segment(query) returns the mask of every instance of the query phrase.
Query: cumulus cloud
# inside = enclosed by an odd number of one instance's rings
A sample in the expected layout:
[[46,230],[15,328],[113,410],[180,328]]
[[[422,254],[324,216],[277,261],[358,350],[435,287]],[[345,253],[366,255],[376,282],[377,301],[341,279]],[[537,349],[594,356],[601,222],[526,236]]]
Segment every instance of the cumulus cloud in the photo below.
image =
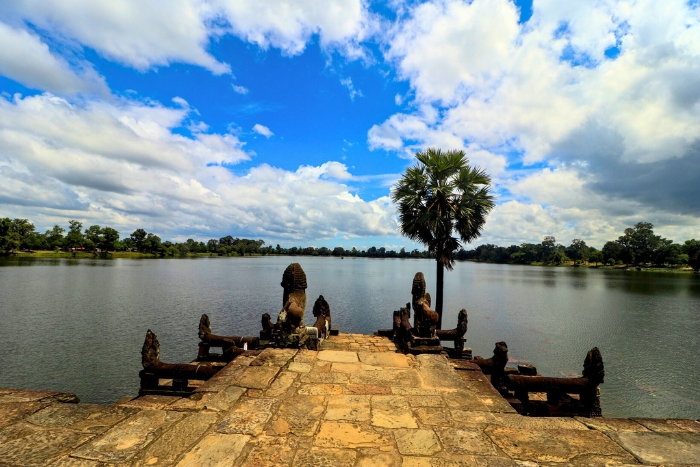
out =
[[[337,50],[351,58],[361,58],[366,55],[360,42],[372,34],[376,27],[376,22],[362,0],[284,0],[268,4],[250,0],[172,0],[165,9],[159,2],[132,2],[125,0],[97,2],[87,0],[61,1],[21,0],[15,2],[3,2],[0,6],[0,16],[18,26],[29,23],[57,41],[91,48],[109,59],[143,71],[177,62],[201,66],[218,75],[231,72],[229,64],[219,61],[208,51],[210,43],[230,33],[264,49],[274,47],[289,55],[298,55],[316,34],[323,48]],[[25,42],[24,47],[41,48],[16,31],[13,35]],[[0,30],[0,37],[7,36],[9,32]],[[54,88],[45,87],[41,89],[59,91]]]
[[[692,174],[697,174],[700,151],[700,9],[685,1],[675,0],[662,4],[648,0],[629,2],[608,0],[570,5],[552,0],[534,2],[532,18],[520,26],[515,6],[507,0],[475,0],[469,3],[454,0],[436,0],[406,7],[387,40],[385,58],[396,65],[400,76],[408,81],[415,95],[407,111],[398,113],[368,130],[369,148],[393,151],[405,156],[425,147],[469,148],[485,160],[481,164],[495,171],[500,189],[511,189],[521,204],[509,204],[510,209],[526,206],[580,232],[598,236],[582,227],[586,216],[617,228],[641,215],[668,226],[700,224],[697,185]],[[505,217],[504,204],[497,209]],[[577,207],[582,217],[573,216]]]
[[267,127],[263,125],[259,124],[255,124],[253,127],[254,132],[266,137],[267,138],[269,138],[275,134]]
[[245,95],[249,93],[249,90],[246,88],[242,86],[234,85],[232,85],[233,90],[238,94]]
[[98,75],[89,65],[82,63],[83,68],[77,72],[71,69],[70,65],[63,58],[53,55],[46,44],[36,35],[19,28],[14,28],[0,21],[0,43],[5,44],[0,49],[0,74],[8,77],[23,84],[28,87],[66,94],[72,94],[82,92],[90,92],[108,94],[108,90],[103,78]]
[[316,166],[302,166],[293,172],[262,164],[238,175],[224,166],[251,159],[242,142],[235,135],[198,132],[188,138],[175,131],[194,117],[186,101],[179,99],[175,108],[155,103],[126,100],[110,103],[89,100],[80,105],[50,94],[28,97],[14,96],[11,100],[0,98],[0,205],[5,215],[29,217],[37,223],[62,224],[73,218],[114,227],[126,234],[140,227],[168,236],[189,235],[204,238],[226,232],[265,238],[305,240],[332,238],[339,234],[354,236],[395,234],[395,214],[388,197],[365,202],[346,183],[353,178],[344,164],[332,161]]
[[363,97],[362,91],[355,88],[352,82],[352,79],[348,77],[349,78],[344,78],[340,80],[340,82],[344,87],[348,89],[349,93],[349,96],[352,101],[354,101],[356,97]]

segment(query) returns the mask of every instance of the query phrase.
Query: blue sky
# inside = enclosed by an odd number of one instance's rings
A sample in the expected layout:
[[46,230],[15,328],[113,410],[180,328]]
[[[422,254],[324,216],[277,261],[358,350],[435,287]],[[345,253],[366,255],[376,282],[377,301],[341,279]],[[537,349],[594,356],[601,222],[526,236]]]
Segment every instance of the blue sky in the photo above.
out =
[[31,218],[40,230],[73,219],[114,227],[125,235],[141,227],[170,239],[208,239],[230,234],[286,245],[415,247],[399,235],[389,189],[404,169],[414,163],[413,153],[426,148],[460,149],[492,175],[498,202],[478,243],[538,242],[547,234],[566,244],[577,237],[599,247],[639,220],[654,222],[657,232],[677,240],[700,237],[698,166],[700,162],[700,9],[695,2],[613,1],[567,5],[556,1],[514,2],[508,0],[367,2],[358,0],[252,2],[244,0],[178,0],[165,10],[160,2],[18,1],[0,8],[0,216]]

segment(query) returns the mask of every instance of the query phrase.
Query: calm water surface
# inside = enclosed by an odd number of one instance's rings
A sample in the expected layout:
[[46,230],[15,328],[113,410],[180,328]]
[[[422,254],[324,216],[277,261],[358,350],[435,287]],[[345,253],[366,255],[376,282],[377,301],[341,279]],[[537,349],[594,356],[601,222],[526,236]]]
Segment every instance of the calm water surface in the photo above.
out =
[[[268,311],[275,319],[282,304],[281,273],[290,262],[299,261],[308,275],[307,314],[318,294],[323,294],[331,306],[334,326],[345,332],[371,333],[380,328],[391,328],[392,312],[410,300],[411,281],[416,271],[425,272],[429,290],[434,297],[435,263],[429,260],[395,259],[284,257],[254,257],[250,258],[134,259],[98,260],[0,259],[0,387],[21,387],[75,392],[83,402],[107,403],[138,392],[141,347],[147,329],[151,329],[160,337],[162,361],[177,363],[190,361],[197,355],[197,326],[202,312],[210,316],[214,333],[258,335],[261,314]],[[444,328],[455,327],[458,310],[465,306],[469,313],[468,345],[476,355],[491,356],[495,341],[506,340],[512,359],[535,364],[543,375],[554,376],[580,374],[587,350],[598,345],[606,365],[606,381],[601,387],[604,416],[635,416],[700,418],[700,279],[697,275],[459,263],[446,275]]]

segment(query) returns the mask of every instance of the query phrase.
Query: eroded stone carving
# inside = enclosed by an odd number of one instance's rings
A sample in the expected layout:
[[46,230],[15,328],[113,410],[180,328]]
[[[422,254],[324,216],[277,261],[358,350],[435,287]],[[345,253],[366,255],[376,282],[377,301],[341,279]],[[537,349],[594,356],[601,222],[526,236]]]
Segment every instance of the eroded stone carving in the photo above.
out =
[[488,359],[483,359],[479,357],[476,358],[472,361],[479,366],[484,374],[491,374],[491,384],[497,389],[502,388],[504,383],[505,369],[508,359],[508,348],[505,342],[496,342],[492,357]]
[[458,314],[458,320],[456,329],[446,330],[436,330],[436,335],[442,340],[454,340],[455,357],[460,359],[464,348],[465,339],[464,338],[468,328],[468,317],[466,309],[463,308]]
[[[172,364],[164,363],[159,360],[160,345],[157,336],[149,328],[146,335],[142,349],[142,364],[144,368],[139,374],[141,382],[139,395],[154,394],[183,394],[191,392],[194,388],[189,387],[189,380],[207,380],[217,373],[221,367],[187,364]],[[160,379],[172,379],[172,385],[160,385]]]
[[328,338],[330,334],[331,324],[330,307],[328,303],[322,295],[320,295],[314,304],[312,312],[314,317],[316,317],[316,321],[313,326],[318,330],[318,337],[322,339]]
[[[203,361],[229,361],[248,350],[252,351],[259,347],[259,337],[229,336],[212,335],[209,316],[204,313],[200,319],[198,335],[200,339],[198,360]],[[222,349],[221,355],[213,355],[209,353],[210,347],[218,347]]]
[[417,272],[414,277],[411,293],[412,295],[412,303],[414,315],[414,332],[416,336],[423,337],[427,337],[431,338],[436,336],[435,329],[440,316],[435,311],[431,309],[431,299],[429,293],[426,292],[426,284],[423,272]]

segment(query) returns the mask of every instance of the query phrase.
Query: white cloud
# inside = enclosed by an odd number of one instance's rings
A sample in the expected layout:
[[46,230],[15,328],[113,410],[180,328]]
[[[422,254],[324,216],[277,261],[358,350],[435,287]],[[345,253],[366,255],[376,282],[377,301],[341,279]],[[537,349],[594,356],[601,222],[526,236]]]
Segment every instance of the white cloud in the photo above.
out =
[[233,33],[242,38],[263,48],[274,47],[289,55],[296,55],[303,52],[312,35],[319,34],[321,47],[338,49],[350,57],[357,58],[365,56],[360,42],[371,34],[376,27],[375,20],[368,11],[365,2],[358,0],[281,0],[271,3],[248,0],[217,0],[216,4],[222,9]]
[[309,240],[349,236],[387,236],[396,234],[395,212],[387,196],[368,202],[360,198],[345,182],[354,179],[345,165],[332,160],[319,166],[302,166],[293,172],[263,164],[237,175],[224,166],[249,159],[242,141],[230,134],[197,133],[190,139],[174,132],[191,119],[193,114],[186,102],[178,100],[178,108],[126,100],[113,103],[88,101],[80,105],[49,94],[30,97],[15,96],[13,100],[0,99],[0,202],[4,215],[28,217],[38,225],[67,224],[67,219],[78,219],[90,224],[110,225],[126,235],[140,226],[170,239],[184,234],[200,238],[217,237],[223,232],[255,238]]
[[229,73],[231,68],[226,64],[219,62],[206,51],[209,40],[218,33],[208,24],[216,18],[216,12],[208,2],[197,0],[175,0],[168,2],[167,9],[157,2],[131,2],[124,0],[115,0],[108,2],[96,2],[87,0],[59,1],[21,0],[0,8],[1,13],[18,21],[25,20],[52,35],[65,40],[74,40],[83,45],[93,48],[106,57],[143,71],[155,66],[166,65],[173,62],[184,62],[204,67],[216,74]]
[[269,138],[275,134],[267,127],[263,125],[259,124],[255,124],[253,128],[253,131],[267,138]]
[[232,87],[234,91],[235,92],[242,95],[245,95],[249,93],[249,89],[246,88],[242,86],[234,85],[232,83]]
[[83,69],[77,74],[64,59],[53,55],[46,44],[37,36],[22,29],[14,28],[0,21],[0,41],[3,45],[0,49],[0,74],[6,76],[23,84],[28,87],[41,89],[63,94],[72,94],[82,92],[108,93],[104,80],[87,65],[83,63]]
[[352,101],[354,101],[356,96],[357,97],[363,97],[362,91],[355,88],[350,77],[348,77],[340,80],[340,82],[343,86],[347,88],[349,92],[349,96]]
[[[396,151],[401,157],[431,146],[470,150],[481,165],[494,172],[499,187],[511,189],[521,211],[539,206],[540,211],[528,213],[531,219],[546,226],[559,221],[562,235],[570,229],[582,238],[587,234],[597,239],[629,222],[656,219],[673,232],[673,225],[700,225],[698,215],[680,214],[697,208],[697,190],[683,174],[698,167],[700,132],[700,10],[681,0],[660,3],[649,0],[584,2],[575,5],[549,0],[534,3],[532,19],[519,26],[514,5],[507,0],[475,0],[471,3],[449,0],[436,0],[406,7],[387,41],[386,57],[413,89],[412,110],[395,114],[368,130],[369,148]],[[674,175],[683,184],[682,189],[664,181],[654,184],[651,164],[662,163],[664,176]],[[508,163],[542,164],[551,167],[527,176],[507,168]],[[620,52],[614,60],[604,55],[613,46]],[[502,204],[498,209],[503,222],[509,223]],[[586,226],[586,219],[594,219],[599,227]],[[668,193],[677,193],[676,203]],[[497,231],[491,226],[484,235]]]

